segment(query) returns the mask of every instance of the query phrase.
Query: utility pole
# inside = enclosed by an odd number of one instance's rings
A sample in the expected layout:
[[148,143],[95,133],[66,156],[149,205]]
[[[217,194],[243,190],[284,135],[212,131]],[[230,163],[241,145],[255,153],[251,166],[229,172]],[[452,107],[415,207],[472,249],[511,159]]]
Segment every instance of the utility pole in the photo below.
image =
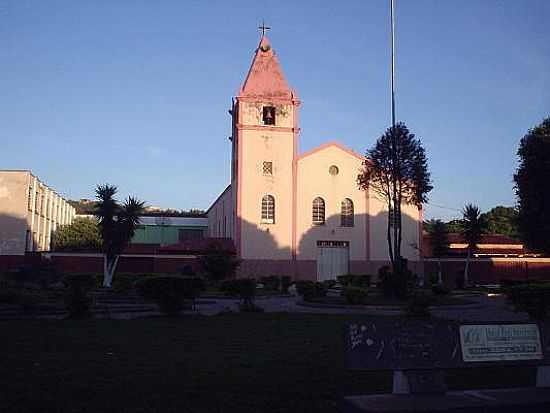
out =
[[394,4],[394,0],[390,0],[390,7],[391,29],[391,109],[392,125],[394,128],[396,124],[395,107],[395,37],[395,21]]

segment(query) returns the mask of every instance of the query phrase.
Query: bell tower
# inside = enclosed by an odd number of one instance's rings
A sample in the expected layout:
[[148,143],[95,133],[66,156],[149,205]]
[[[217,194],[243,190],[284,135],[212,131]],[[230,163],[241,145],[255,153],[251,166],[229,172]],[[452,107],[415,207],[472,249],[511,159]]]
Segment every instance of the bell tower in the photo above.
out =
[[262,36],[246,78],[232,104],[232,192],[235,224],[234,239],[238,254],[243,260],[241,267],[256,260],[269,261],[280,268],[285,268],[289,265],[287,273],[291,275],[292,262],[295,258],[296,198],[296,178],[298,139],[298,109],[300,102],[294,90],[290,88],[274,51],[265,33],[266,27],[262,26]]

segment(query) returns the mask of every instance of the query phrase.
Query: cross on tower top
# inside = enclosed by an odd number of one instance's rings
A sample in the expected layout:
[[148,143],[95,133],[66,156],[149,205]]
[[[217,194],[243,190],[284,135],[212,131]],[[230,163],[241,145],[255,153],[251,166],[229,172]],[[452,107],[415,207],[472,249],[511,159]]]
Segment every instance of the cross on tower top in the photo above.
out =
[[263,38],[265,35],[266,31],[271,29],[271,27],[266,26],[264,21],[262,21],[262,25],[257,28],[260,30],[261,30],[262,36]]

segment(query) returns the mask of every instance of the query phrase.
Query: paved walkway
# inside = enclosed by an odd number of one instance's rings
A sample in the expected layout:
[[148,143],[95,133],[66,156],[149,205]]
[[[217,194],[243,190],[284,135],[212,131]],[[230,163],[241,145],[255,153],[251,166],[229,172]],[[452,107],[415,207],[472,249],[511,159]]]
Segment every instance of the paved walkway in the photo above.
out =
[[[478,305],[460,306],[446,306],[442,308],[435,308],[431,313],[438,317],[449,319],[468,321],[513,321],[528,320],[527,313],[515,313],[503,296],[489,297],[483,295],[467,297]],[[356,309],[350,308],[320,308],[298,305],[299,297],[271,297],[269,298],[257,298],[255,302],[267,312],[291,312],[325,314],[343,314],[396,315],[401,312],[394,310],[386,310],[367,308]],[[209,303],[197,305],[197,312],[204,315],[213,315],[228,311],[237,312],[239,300],[225,299],[212,300],[208,299]]]

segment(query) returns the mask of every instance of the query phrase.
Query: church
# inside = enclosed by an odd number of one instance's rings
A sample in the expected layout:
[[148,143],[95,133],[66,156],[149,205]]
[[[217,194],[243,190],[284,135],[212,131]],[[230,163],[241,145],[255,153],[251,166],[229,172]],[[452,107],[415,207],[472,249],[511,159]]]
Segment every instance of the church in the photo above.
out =
[[[328,142],[308,152],[299,153],[299,113],[301,102],[296,91],[290,87],[268,38],[264,34],[255,52],[251,66],[229,112],[232,118],[231,155],[231,182],[208,209],[208,236],[214,238],[228,238],[233,240],[238,257],[242,260],[238,276],[290,275],[295,280],[324,281],[346,273],[375,275],[381,266],[389,264],[387,240],[387,224],[389,216],[385,203],[371,190],[361,190],[357,184],[357,176],[362,168],[364,157],[336,142]],[[422,273],[422,209],[414,205],[403,206],[402,226],[403,230],[402,255],[409,260],[409,268],[418,273]]]

